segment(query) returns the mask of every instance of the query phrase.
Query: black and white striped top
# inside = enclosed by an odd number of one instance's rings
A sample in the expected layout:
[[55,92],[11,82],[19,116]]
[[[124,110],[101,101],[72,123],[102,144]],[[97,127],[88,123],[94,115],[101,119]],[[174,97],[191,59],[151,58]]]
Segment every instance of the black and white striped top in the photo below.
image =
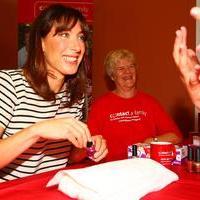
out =
[[[0,126],[5,128],[2,138],[3,139],[11,136],[20,130],[27,127],[36,122],[47,119],[63,117],[67,116],[81,119],[82,115],[82,109],[84,100],[83,98],[79,104],[75,104],[69,108],[63,108],[62,105],[66,102],[68,97],[63,95],[65,95],[64,91],[59,92],[56,96],[56,101],[47,101],[37,95],[28,83],[22,73],[22,69],[17,69],[13,70],[0,70]],[[61,168],[66,166],[68,162],[68,159],[72,146],[70,142],[66,140],[55,141],[51,140],[41,139],[18,157],[17,159],[13,161],[6,167],[0,170],[0,182],[13,179],[27,176],[33,174]]]

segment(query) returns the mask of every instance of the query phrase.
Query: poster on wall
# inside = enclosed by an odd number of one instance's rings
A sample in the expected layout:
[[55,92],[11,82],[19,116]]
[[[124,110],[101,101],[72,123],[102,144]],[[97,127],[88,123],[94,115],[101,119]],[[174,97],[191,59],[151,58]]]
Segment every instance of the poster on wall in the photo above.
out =
[[[94,4],[93,0],[40,0],[18,0],[18,66],[19,68],[23,67],[26,61],[27,55],[27,51],[26,51],[28,43],[30,28],[31,28],[31,24],[35,18],[40,12],[51,4],[60,3],[64,5],[72,7],[77,9],[81,11],[85,17],[89,25],[91,35],[92,37],[93,29],[93,18]],[[87,65],[85,70],[87,75],[87,84],[88,92],[87,96],[90,98],[86,98],[87,102],[91,100],[92,86],[92,73],[91,69],[92,53],[92,38],[91,36],[88,42],[88,50],[86,53],[86,61]],[[86,107],[86,112],[84,113],[87,113],[87,109]],[[88,102],[85,104],[88,105]]]

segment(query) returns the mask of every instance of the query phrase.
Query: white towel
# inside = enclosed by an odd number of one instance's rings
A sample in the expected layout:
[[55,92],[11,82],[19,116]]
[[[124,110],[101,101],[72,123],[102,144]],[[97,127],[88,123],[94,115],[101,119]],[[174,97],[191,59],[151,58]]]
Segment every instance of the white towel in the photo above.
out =
[[147,158],[133,158],[135,159],[130,159],[111,162],[96,165],[89,167],[79,169],[65,170],[60,171],[48,182],[47,187],[52,186],[58,184],[58,189],[69,196],[76,199],[81,200],[137,200],[146,195],[147,193],[160,190],[170,183],[174,181],[178,180],[178,176],[173,172],[157,162]]

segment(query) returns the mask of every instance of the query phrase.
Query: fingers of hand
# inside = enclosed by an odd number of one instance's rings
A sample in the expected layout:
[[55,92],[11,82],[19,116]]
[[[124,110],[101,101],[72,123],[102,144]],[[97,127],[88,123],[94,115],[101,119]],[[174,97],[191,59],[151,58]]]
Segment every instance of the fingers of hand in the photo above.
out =
[[[70,132],[72,136],[73,135],[76,138],[77,142],[73,143],[74,142],[74,138],[71,142],[77,147],[80,148],[86,147],[87,142],[91,136],[86,124],[84,124],[84,123],[73,118],[68,118],[66,124],[67,128]],[[73,138],[71,137],[70,137],[71,139]]]
[[95,147],[96,153],[94,155],[94,159],[92,159],[96,162],[100,161],[102,159],[107,155],[108,151],[106,141],[102,136],[98,135],[99,136],[94,136],[93,139],[95,142]]
[[183,25],[180,29],[181,33],[181,42],[183,46],[187,48],[187,44],[186,46],[187,42],[187,30]]
[[200,19],[200,8],[198,7],[194,7],[190,10],[190,14],[196,19]]
[[180,63],[180,58],[182,58],[181,56],[184,52],[185,54],[185,52],[187,48],[186,44],[186,40],[187,32],[185,27],[181,27],[180,29],[176,31],[176,35],[174,44],[173,55],[175,62],[177,65],[178,67]]
[[80,121],[74,118],[57,118],[59,119],[46,120],[39,122],[34,125],[35,128],[33,129],[37,129],[40,134],[38,134],[40,138],[41,137],[51,139],[67,139],[75,145],[76,147],[81,148],[86,147],[87,141],[92,139],[88,128],[87,125]]
[[191,87],[198,85],[199,83],[199,74],[200,72],[198,71],[194,72],[196,73],[192,73],[189,81],[190,86],[193,86]]
[[104,142],[105,142],[105,141],[101,135],[96,135],[92,137],[92,139],[94,142],[95,146],[95,150],[98,152],[100,149],[102,145],[106,145],[105,144],[101,144]]
[[174,45],[173,55],[175,62],[179,69],[181,73],[183,81],[188,83],[189,79],[190,79],[191,73],[194,73],[194,67],[198,62],[198,60],[195,52],[191,49],[187,49],[186,41],[187,35],[187,31],[185,27],[181,27],[176,33],[176,37]]
[[197,57],[197,56],[193,50],[189,49],[188,50],[188,59],[189,67],[190,65],[192,70],[196,70],[199,71],[198,67],[195,66],[199,66],[199,61]]
[[96,162],[98,162],[104,158],[105,158],[108,153],[108,149],[107,148],[103,151],[101,151],[103,152],[99,155],[97,157],[95,152],[94,159],[92,159]]
[[70,134],[67,139],[76,147],[79,148],[81,148],[81,146],[78,141],[76,137],[73,136],[75,135]]
[[200,45],[199,43],[196,47],[196,51],[199,52],[200,50]]
[[82,128],[82,129],[84,136],[83,140],[84,138],[84,144],[83,142],[84,146],[85,148],[87,144],[87,141],[91,141],[92,139],[92,137],[89,130],[87,125],[84,123],[80,121],[77,121]]
[[65,129],[66,128],[64,137],[65,137],[73,144],[78,148],[82,148],[83,146],[82,132],[80,130],[76,125],[69,123],[65,125]]

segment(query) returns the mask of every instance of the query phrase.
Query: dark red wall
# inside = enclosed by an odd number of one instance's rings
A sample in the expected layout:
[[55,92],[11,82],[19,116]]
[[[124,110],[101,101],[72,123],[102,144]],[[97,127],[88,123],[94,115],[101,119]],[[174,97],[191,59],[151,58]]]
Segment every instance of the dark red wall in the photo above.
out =
[[185,25],[189,30],[189,37],[188,42],[191,47],[195,47],[195,21],[189,14],[190,8],[195,5],[196,0],[169,0],[165,1],[157,0],[153,0],[149,1],[145,0],[129,0],[123,1],[107,0],[96,1],[94,32],[94,37],[93,78],[93,93],[95,98],[108,90],[107,89],[104,79],[104,70],[103,63],[106,53],[111,50],[117,48],[127,48],[135,52],[138,59],[139,69],[139,88],[151,94],[157,98],[184,131],[186,133],[193,127],[193,106],[179,78],[179,75],[173,60],[172,55],[173,44],[175,36],[175,32],[181,25]]
[[17,0],[1,0],[0,3],[0,69],[5,68],[12,68],[16,67],[17,59],[17,10]]
[[[93,50],[94,54],[93,59],[93,90],[94,98],[104,93],[107,89],[104,79],[104,72],[103,61],[107,52],[115,48],[127,48],[135,52],[138,59],[139,67],[139,88],[151,94],[156,97],[176,121],[185,133],[192,129],[193,123],[193,106],[181,82],[175,65],[172,56],[172,52],[175,32],[181,25],[185,25],[189,30],[189,37],[188,41],[190,46],[194,48],[195,44],[195,21],[189,14],[190,8],[195,5],[196,0],[169,0],[165,1],[157,0],[128,0],[124,1],[108,0],[95,0],[96,6],[94,20],[94,46]],[[16,68],[17,58],[17,0],[0,0],[0,6],[1,10],[0,15],[0,46],[1,50],[0,57],[0,69],[5,68]]]

